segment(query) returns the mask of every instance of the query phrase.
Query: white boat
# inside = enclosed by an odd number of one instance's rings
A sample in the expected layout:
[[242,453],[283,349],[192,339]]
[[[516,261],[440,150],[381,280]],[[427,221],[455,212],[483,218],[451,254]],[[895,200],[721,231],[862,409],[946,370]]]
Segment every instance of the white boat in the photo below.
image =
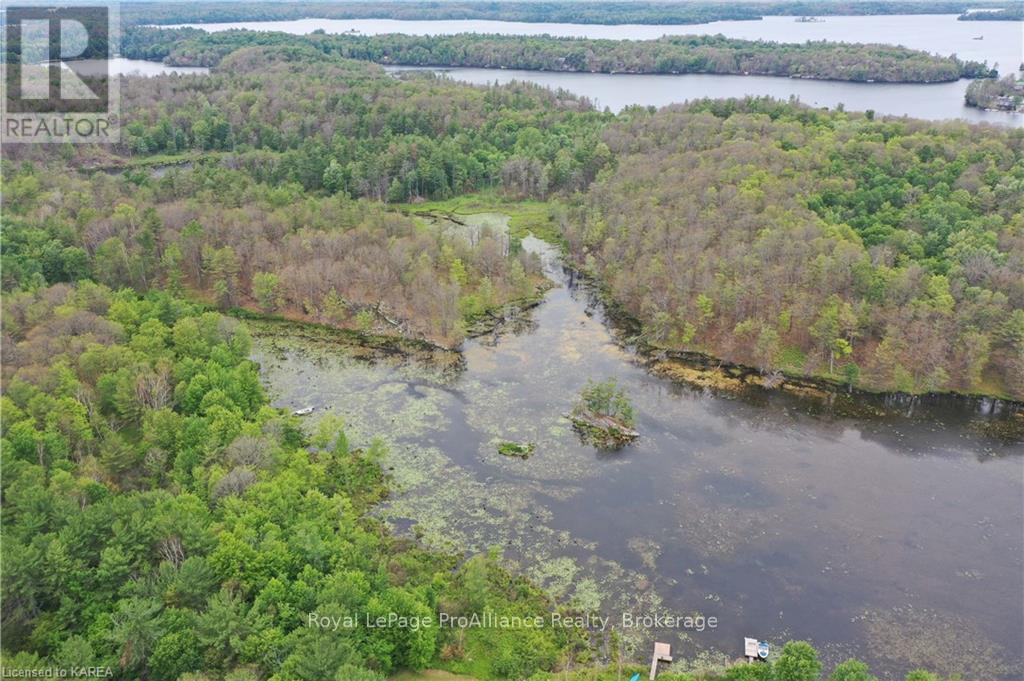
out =
[[315,406],[309,406],[304,408],[298,409],[293,412],[293,415],[298,416],[305,416],[311,414],[315,410]]

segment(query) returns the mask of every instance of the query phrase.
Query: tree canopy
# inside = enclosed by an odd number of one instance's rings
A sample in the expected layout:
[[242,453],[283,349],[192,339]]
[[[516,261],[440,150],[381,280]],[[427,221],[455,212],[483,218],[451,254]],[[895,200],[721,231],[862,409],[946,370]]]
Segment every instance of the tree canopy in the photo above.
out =
[[649,113],[640,109],[603,135],[618,160],[615,172],[600,177],[565,224],[574,261],[599,278],[615,301],[643,324],[643,337],[658,347],[701,351],[767,371],[781,369],[801,374],[822,374],[858,386],[912,392],[954,390],[1024,396],[1024,202],[1024,135],[1018,130],[873,120],[871,116],[816,112],[769,100],[706,102]]

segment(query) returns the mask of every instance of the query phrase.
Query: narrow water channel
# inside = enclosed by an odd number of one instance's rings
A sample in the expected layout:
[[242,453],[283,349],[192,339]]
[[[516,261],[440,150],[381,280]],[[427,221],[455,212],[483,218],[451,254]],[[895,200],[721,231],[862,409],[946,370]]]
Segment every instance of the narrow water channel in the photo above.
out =
[[[717,628],[623,631],[642,658],[654,637],[674,643],[677,657],[734,658],[742,654],[742,637],[811,640],[832,663],[854,654],[870,661],[883,679],[920,665],[973,680],[1021,678],[1024,592],[1024,444],[1012,434],[1024,415],[992,401],[866,399],[852,412],[778,393],[717,395],[654,376],[628,348],[619,343],[600,306],[559,263],[554,248],[530,236],[522,245],[540,256],[557,286],[516,330],[466,342],[464,369],[454,372],[415,361],[358,359],[328,343],[284,335],[257,335],[254,357],[277,405],[342,414],[356,443],[385,439],[396,491],[380,511],[398,532],[415,534],[434,547],[475,552],[500,545],[509,561],[557,595],[611,616],[618,627],[622,613],[717,617]],[[612,378],[627,389],[638,411],[639,441],[620,452],[602,452],[582,444],[563,417],[588,378]],[[536,442],[536,453],[527,460],[503,457],[495,449],[501,439]]]

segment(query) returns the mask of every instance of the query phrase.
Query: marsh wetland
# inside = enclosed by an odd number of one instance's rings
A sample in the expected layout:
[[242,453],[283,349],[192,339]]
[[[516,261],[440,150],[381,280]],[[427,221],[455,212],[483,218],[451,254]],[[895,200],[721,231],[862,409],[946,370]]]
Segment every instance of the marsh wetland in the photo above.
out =
[[[651,361],[635,351],[592,293],[561,265],[556,249],[530,235],[521,245],[541,258],[554,285],[541,305],[498,331],[467,341],[461,354],[360,352],[324,337],[256,325],[254,357],[277,405],[295,409],[316,406],[312,420],[330,412],[344,417],[352,441],[365,444],[373,434],[386,433],[393,492],[379,511],[397,533],[418,536],[431,547],[474,553],[500,546],[508,560],[555,595],[620,623],[622,613],[715,616],[716,628],[622,631],[630,645],[645,651],[653,638],[672,641],[679,657],[706,661],[739,657],[743,636],[810,640],[832,662],[857,654],[886,679],[922,664],[972,680],[1020,678],[1021,661],[1024,480],[1023,415],[1018,404],[963,398],[908,398],[831,395],[827,399],[746,386],[734,390],[684,381],[687,369],[652,371]],[[588,379],[612,379],[626,389],[636,409],[638,441],[610,453],[582,443],[564,416]],[[528,458],[501,455],[499,445],[508,441],[536,444]]]

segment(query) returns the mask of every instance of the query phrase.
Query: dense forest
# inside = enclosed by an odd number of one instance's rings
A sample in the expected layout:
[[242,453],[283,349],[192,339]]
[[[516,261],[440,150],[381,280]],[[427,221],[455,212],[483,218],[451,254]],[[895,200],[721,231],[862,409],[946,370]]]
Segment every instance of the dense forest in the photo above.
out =
[[572,2],[563,0],[530,2],[346,2],[342,3],[302,2],[275,3],[271,2],[243,3],[231,2],[121,3],[121,13],[126,22],[132,24],[169,24],[180,23],[285,20],[312,17],[334,19],[461,20],[485,20],[603,24],[688,24],[727,20],[756,20],[766,16],[926,14],[960,14],[972,8],[1000,8],[1006,5],[998,0],[982,0],[975,2],[904,0],[769,0],[765,2],[710,2],[701,0],[690,2]]
[[980,79],[969,84],[965,94],[965,101],[968,106],[1009,111],[1024,111],[1024,80],[1020,80],[1014,75],[1009,75],[1001,79]]
[[984,63],[959,61],[955,56],[941,57],[902,47],[824,42],[790,44],[732,39],[721,36],[668,36],[655,40],[636,41],[462,34],[451,36],[413,36],[401,34],[370,36],[316,34],[300,37],[289,34],[246,31],[207,33],[197,29],[164,29],[143,27],[127,30],[122,49],[126,57],[162,60],[173,65],[215,66],[224,55],[246,46],[293,45],[302,41],[330,56],[373,61],[382,64],[400,65],[503,68],[573,72],[764,75],[864,82],[938,82],[996,75]]
[[[120,143],[107,148],[83,144],[60,149],[61,158],[77,167],[126,166],[157,155],[162,162],[199,153],[230,155],[226,163],[241,166],[255,179],[276,183],[297,182],[305,189],[400,202],[499,188],[511,194],[545,196],[549,191],[582,189],[610,159],[608,148],[600,141],[599,129],[614,117],[594,111],[590,103],[563,92],[553,92],[527,83],[498,88],[473,88],[427,74],[411,74],[403,79],[388,77],[377,65],[332,59],[305,46],[298,49],[242,49],[225,61],[217,72],[206,76],[125,79],[121,106],[127,120]],[[19,144],[5,149],[5,157],[13,161],[54,159],[51,147]]]
[[[382,75],[377,67],[355,62],[333,63],[316,54],[296,62],[293,55],[241,52],[217,75],[199,78],[132,79],[123,90],[127,126],[115,162],[124,163],[153,154],[208,153],[217,161],[170,171],[156,179],[143,170],[112,177],[102,172],[79,177],[22,164],[6,166],[4,290],[91,277],[112,287],[189,289],[224,308],[239,306],[366,331],[396,332],[450,346],[462,340],[468,322],[490,310],[534,296],[543,281],[536,262],[522,254],[509,234],[486,232],[477,238],[440,237],[423,230],[412,219],[351,198],[405,202],[493,188],[509,197],[544,196],[555,190],[573,191],[586,186],[611,159],[597,129],[610,116],[590,111],[586,104],[533,86],[477,89],[430,77],[401,81]],[[49,148],[26,145],[9,151],[10,161],[34,158],[45,165]],[[112,162],[109,157],[93,158],[95,147],[78,146],[82,163]]]
[[[135,182],[98,173],[87,179],[59,178],[27,167],[9,174],[8,186],[12,204],[5,227],[4,288],[25,288],[45,282],[73,281],[88,277],[116,289],[190,291],[223,309],[238,307],[367,332],[398,334],[450,346],[464,339],[467,324],[489,310],[532,297],[542,281],[536,261],[511,252],[507,235],[486,232],[472,244],[468,239],[433,235],[419,228],[412,219],[339,194],[325,199],[305,195],[300,184],[257,184],[245,174],[213,165],[190,172],[171,172],[158,181]],[[75,205],[60,204],[66,195],[76,196]]]
[[641,115],[607,129],[604,138],[618,159],[617,171],[600,177],[565,226],[573,258],[605,286],[611,299],[643,324],[643,337],[655,347],[701,351],[763,370],[832,375],[853,385],[917,392],[951,390],[1024,395],[1024,131],[908,121],[875,121],[872,116],[812,111],[767,99],[745,102],[707,102]]
[[[676,107],[654,114],[638,107],[617,117],[592,111],[586,102],[531,86],[471,87],[421,74],[404,81],[385,76],[373,65],[338,60],[311,49],[245,48],[227,58],[227,66],[211,76],[132,79],[124,91],[128,129],[115,158],[122,163],[204,154],[208,162],[154,179],[141,168],[117,177],[69,178],[16,165],[5,192],[10,214],[3,264],[7,290],[92,276],[112,286],[180,286],[224,307],[241,306],[364,330],[401,332],[448,345],[456,344],[474,315],[532,295],[540,283],[536,263],[518,253],[515,240],[492,233],[476,243],[424,235],[411,220],[351,199],[411,201],[487,189],[511,198],[566,199],[578,207],[568,216],[554,209],[577,262],[602,281],[621,308],[644,323],[647,341],[662,348],[700,351],[764,370],[830,376],[852,386],[920,392],[942,390],[1024,396],[1024,283],[1022,131],[889,120],[773,102]],[[90,163],[89,150],[67,149],[71,163]]]

